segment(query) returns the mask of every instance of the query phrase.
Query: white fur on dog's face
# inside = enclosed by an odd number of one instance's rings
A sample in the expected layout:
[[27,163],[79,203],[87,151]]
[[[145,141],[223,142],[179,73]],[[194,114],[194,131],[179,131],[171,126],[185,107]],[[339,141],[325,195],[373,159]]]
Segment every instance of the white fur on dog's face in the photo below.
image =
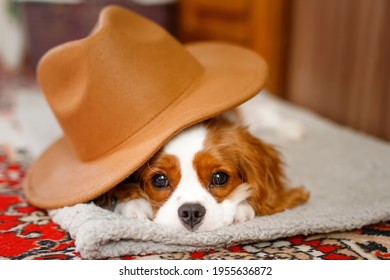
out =
[[235,194],[220,202],[202,185],[194,165],[194,161],[196,154],[203,150],[207,132],[206,126],[201,125],[197,125],[176,136],[163,149],[163,153],[176,157],[180,166],[181,177],[179,182],[175,189],[165,203],[157,211],[154,221],[161,224],[176,228],[186,228],[178,214],[178,209],[182,206],[188,204],[194,204],[203,206],[206,211],[202,221],[189,230],[206,231],[214,229],[237,222],[242,222],[254,217],[254,211],[246,201],[250,194],[250,190],[248,184],[243,184],[234,190]]

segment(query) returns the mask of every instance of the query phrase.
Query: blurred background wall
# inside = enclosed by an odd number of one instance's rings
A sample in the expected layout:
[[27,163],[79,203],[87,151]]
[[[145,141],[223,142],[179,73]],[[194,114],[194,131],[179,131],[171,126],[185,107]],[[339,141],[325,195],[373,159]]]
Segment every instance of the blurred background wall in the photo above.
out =
[[0,98],[2,84],[15,77],[33,77],[36,64],[40,56],[48,49],[60,43],[83,37],[88,34],[95,21],[101,8],[108,3],[121,4],[158,22],[165,27],[181,41],[186,42],[197,40],[222,40],[236,43],[252,48],[263,56],[268,62],[270,71],[267,87],[272,93],[316,112],[334,121],[390,141],[390,37],[386,27],[390,25],[390,1],[386,0],[188,0],[21,0],[1,0],[0,9]]

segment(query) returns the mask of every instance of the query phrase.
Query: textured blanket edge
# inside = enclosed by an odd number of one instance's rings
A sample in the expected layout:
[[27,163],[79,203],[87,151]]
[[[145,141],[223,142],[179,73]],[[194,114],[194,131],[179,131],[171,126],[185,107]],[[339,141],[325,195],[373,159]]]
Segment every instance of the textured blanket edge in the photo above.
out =
[[311,234],[354,229],[359,228],[369,223],[376,223],[389,220],[390,216],[390,201],[388,205],[389,212],[383,212],[383,204],[377,209],[374,204],[370,211],[365,210],[352,216],[344,216],[343,221],[338,218],[331,220],[324,224],[318,216],[315,220],[308,221],[304,228],[300,219],[296,219],[299,215],[299,209],[287,211],[275,215],[257,218],[244,224],[225,227],[211,232],[191,233],[185,231],[169,229],[152,222],[128,219],[92,204],[81,204],[59,210],[50,211],[54,222],[58,223],[63,229],[67,230],[76,241],[76,250],[81,254],[82,258],[91,259],[129,255],[139,255],[175,252],[187,252],[229,246],[239,244],[247,244],[252,242],[265,241],[301,234],[306,235]]

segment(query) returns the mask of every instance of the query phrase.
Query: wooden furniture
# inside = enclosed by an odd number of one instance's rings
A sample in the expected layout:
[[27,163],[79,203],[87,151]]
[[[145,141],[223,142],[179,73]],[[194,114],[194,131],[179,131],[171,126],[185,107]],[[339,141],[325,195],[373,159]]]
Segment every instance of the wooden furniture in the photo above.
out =
[[324,1],[318,0],[181,0],[180,5],[180,38],[185,41],[204,39],[226,40],[251,47],[257,51],[267,60],[270,69],[267,87],[274,93],[302,106],[306,107],[334,121],[385,139],[390,140],[390,38],[388,28],[390,24],[390,0],[328,0]]
[[281,0],[183,0],[179,2],[179,19],[180,23],[179,38],[185,42],[197,40],[219,40],[228,41],[241,44],[252,48],[256,50],[267,60],[269,67],[269,77],[267,86],[276,94],[281,95],[284,93],[285,67],[286,58],[285,45],[287,41],[287,26],[289,2]]

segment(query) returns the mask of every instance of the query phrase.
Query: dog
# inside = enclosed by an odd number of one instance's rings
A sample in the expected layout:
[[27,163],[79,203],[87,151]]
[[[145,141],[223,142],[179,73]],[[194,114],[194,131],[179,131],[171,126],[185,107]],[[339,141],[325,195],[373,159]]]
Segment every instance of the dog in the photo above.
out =
[[[258,215],[270,215],[298,205],[305,202],[310,196],[303,187],[287,188],[281,157],[275,147],[253,136],[250,132],[245,120],[246,115],[253,115],[253,102],[248,102],[238,108],[186,129],[175,136],[144,165],[123,182],[95,200],[97,205],[107,208],[126,217],[144,220],[150,220],[169,227],[194,232],[209,231],[225,226],[249,221]],[[291,139],[302,133],[301,127],[291,125]],[[256,126],[264,126],[260,118]],[[275,125],[275,132],[279,129]]]

